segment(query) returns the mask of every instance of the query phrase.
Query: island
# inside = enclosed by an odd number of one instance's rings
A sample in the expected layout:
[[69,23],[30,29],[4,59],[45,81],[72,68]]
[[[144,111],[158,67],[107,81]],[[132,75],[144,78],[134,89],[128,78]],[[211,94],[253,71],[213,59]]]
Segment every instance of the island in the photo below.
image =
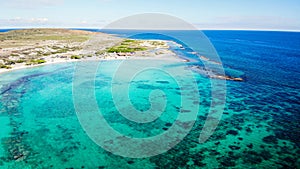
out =
[[[99,32],[94,32],[81,30],[65,29],[36,28],[34,29],[27,29],[13,30],[0,33],[0,73],[18,69],[56,63],[95,60],[130,59],[169,59],[181,62],[189,62],[189,60],[177,56],[170,48],[170,44],[181,46],[181,45],[174,42],[163,40],[142,40],[123,38],[108,34]],[[233,77],[226,75],[217,74],[203,67],[190,65],[189,68],[194,71],[209,78],[222,80],[243,81],[244,79],[237,77]],[[221,63],[211,60],[207,57],[194,52],[201,60],[214,64],[221,65]]]
[[169,46],[166,41],[158,40],[140,40],[121,38],[113,35],[97,32],[93,32],[80,30],[62,29],[38,29],[30,29],[14,30],[2,33],[0,33],[0,73],[6,71],[47,64],[65,62],[70,62],[86,60],[128,59],[132,58],[139,59],[144,57],[161,58],[168,56],[176,56],[173,52],[169,50]]

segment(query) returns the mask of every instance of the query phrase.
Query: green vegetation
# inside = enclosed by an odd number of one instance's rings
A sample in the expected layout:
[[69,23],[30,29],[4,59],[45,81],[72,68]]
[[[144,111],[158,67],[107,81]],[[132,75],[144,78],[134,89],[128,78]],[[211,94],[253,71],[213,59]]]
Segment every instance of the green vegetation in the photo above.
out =
[[46,62],[45,60],[38,59],[40,60],[35,60],[37,64],[47,63]]
[[132,47],[117,46],[118,47],[113,47],[107,50],[109,51],[106,52],[112,53],[116,52],[117,53],[122,53],[141,51],[147,50],[146,48],[138,47],[130,48]]
[[16,63],[15,61],[11,60],[5,60],[5,65],[12,65]]
[[1,68],[4,69],[2,68],[7,69],[11,69],[13,67],[6,65],[0,64],[0,68]]
[[13,53],[12,52],[11,56],[19,56],[19,54]]
[[124,40],[120,45],[112,47],[107,50],[108,53],[129,53],[139,51],[143,51],[148,49],[144,47],[141,47],[139,46],[140,42],[136,40],[126,39],[128,40]]
[[68,47],[60,48],[56,46],[55,46],[51,49],[55,49],[56,51],[55,52],[51,52],[51,54],[55,54],[64,53],[71,51],[74,51],[82,49],[78,47]]
[[[30,44],[34,44],[37,45],[41,43],[43,42],[41,41],[48,41],[48,40],[61,42],[65,43],[65,42],[69,43],[76,42],[83,42],[88,40],[88,39],[94,34],[86,31],[71,30],[65,29],[24,29],[20,30],[14,30],[2,33],[0,33],[0,42],[6,42],[1,44],[1,47],[15,47],[22,46]],[[55,45],[57,46],[53,48],[59,47],[60,46]]]
[[122,40],[121,45],[129,46],[130,44],[131,46],[134,45],[139,45],[140,43],[141,42],[137,40],[127,39],[123,41]]
[[46,61],[41,59],[35,59],[37,60],[33,59],[29,61],[25,64],[28,65],[34,65],[39,64],[46,63]]
[[12,68],[11,65],[18,63],[22,63],[26,61],[21,59],[19,60],[4,60],[4,63],[6,64],[0,64],[0,68],[5,69],[11,69]]
[[72,55],[71,58],[72,59],[81,59],[81,56],[76,55]]
[[18,59],[20,60],[17,60],[14,62],[19,63],[24,63],[26,61],[22,59]]
[[20,30],[8,31],[10,32],[0,34],[0,40],[63,40],[76,41],[80,42],[85,41],[89,39],[90,35],[84,33],[80,34],[78,34],[75,32],[71,30],[57,29],[43,29],[45,30],[39,29],[41,30],[36,31],[36,29],[23,29],[25,30]]
[[127,43],[138,42],[136,40],[128,39],[124,40],[123,42]]
[[43,53],[42,56],[48,56],[52,54],[53,53],[46,52],[48,53]]

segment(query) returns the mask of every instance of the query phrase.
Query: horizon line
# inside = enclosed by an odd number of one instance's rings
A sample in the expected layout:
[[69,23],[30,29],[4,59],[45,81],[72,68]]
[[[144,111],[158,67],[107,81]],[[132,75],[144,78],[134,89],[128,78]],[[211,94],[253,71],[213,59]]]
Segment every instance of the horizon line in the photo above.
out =
[[174,30],[174,31],[178,30],[187,31],[191,30],[206,31],[258,31],[283,32],[300,32],[300,28],[299,30],[285,29],[267,29],[263,28],[259,29],[243,28],[210,28],[198,29],[200,28],[192,29],[145,29],[127,28],[108,28],[90,27],[0,27],[0,30],[9,29],[20,29],[18,30],[27,29],[89,29],[108,30],[155,30],[170,31]]

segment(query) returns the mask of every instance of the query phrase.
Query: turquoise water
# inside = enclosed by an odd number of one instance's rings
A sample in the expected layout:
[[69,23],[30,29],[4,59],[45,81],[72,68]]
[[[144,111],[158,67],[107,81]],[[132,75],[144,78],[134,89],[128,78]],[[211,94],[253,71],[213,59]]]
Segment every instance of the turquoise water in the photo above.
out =
[[[75,63],[63,64],[49,65],[37,68],[20,70],[2,75],[3,79],[7,79],[8,86],[3,85],[1,89],[6,89],[2,95],[1,100],[3,111],[1,120],[7,122],[4,126],[8,131],[2,137],[3,153],[2,151],[1,165],[10,168],[76,168],[87,167],[85,168],[102,167],[114,168],[118,167],[127,168],[129,167],[140,168],[144,166],[151,168],[156,167],[155,163],[151,162],[151,158],[141,159],[133,159],[120,157],[112,154],[104,150],[92,141],[83,130],[76,116],[73,103],[72,92],[73,78]],[[162,70],[150,70],[136,76],[129,88],[130,93],[129,95],[134,106],[141,111],[146,110],[150,108],[148,97],[150,93],[153,89],[159,89],[165,92],[165,97],[169,98],[167,102],[166,109],[160,118],[151,123],[137,124],[129,121],[119,115],[114,105],[110,91],[112,79],[115,70],[115,66],[120,64],[121,61],[105,61],[100,63],[99,69],[95,81],[95,89],[98,103],[105,118],[108,122],[115,130],[126,134],[126,135],[139,138],[153,136],[162,133],[170,127],[178,115],[180,102],[180,95],[177,82],[167,74],[160,71]],[[129,64],[138,64],[145,61],[134,61]],[[121,86],[124,82],[120,79],[116,82]],[[88,87],[83,82],[82,87]],[[189,88],[188,84],[182,87]],[[208,93],[205,89],[202,93]]]
[[[0,168],[224,168],[228,167],[243,168],[300,168],[299,126],[299,77],[299,38],[294,38],[292,43],[286,40],[292,37],[299,37],[299,33],[237,32],[217,31],[206,33],[220,54],[226,73],[245,78],[244,82],[227,81],[226,102],[222,119],[216,130],[210,139],[204,143],[199,144],[198,139],[210,108],[211,96],[211,80],[206,77],[196,73],[192,74],[197,82],[200,100],[191,97],[190,109],[199,105],[199,111],[196,121],[188,135],[178,144],[167,152],[156,156],[145,158],[125,158],[106,151],[91,140],[81,126],[75,111],[72,92],[74,88],[73,79],[76,63],[71,63],[50,65],[10,72],[1,75],[0,136],[1,140],[0,155]],[[159,89],[163,91],[167,100],[165,111],[161,117],[150,123],[139,124],[129,121],[118,113],[113,101],[110,89],[112,82],[120,86],[129,85],[120,78],[113,82],[115,68],[122,61],[105,61],[100,63],[95,80],[95,96],[100,109],[107,122],[117,131],[126,135],[140,138],[158,135],[169,129],[181,112],[179,85],[176,80],[158,70],[148,71],[136,76],[130,84],[129,89],[129,96],[134,107],[141,111],[145,111],[151,107],[148,99],[152,90]],[[162,70],[181,69],[187,65],[175,64],[157,64]],[[183,80],[183,88],[187,94],[195,91],[186,83],[192,76],[185,76]],[[174,49],[177,53],[191,57],[195,57],[186,49]],[[87,80],[81,87],[89,86]],[[217,105],[212,111],[219,111]],[[139,64],[137,61],[131,64]],[[120,95],[123,91],[119,89]]]

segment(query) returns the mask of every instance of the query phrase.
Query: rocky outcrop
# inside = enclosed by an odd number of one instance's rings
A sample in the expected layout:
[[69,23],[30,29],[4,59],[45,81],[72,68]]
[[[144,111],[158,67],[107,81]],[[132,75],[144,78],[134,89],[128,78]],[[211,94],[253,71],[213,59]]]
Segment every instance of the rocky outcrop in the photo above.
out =
[[200,66],[190,66],[190,70],[191,69],[196,72],[209,78],[214,79],[226,80],[235,81],[240,81],[238,82],[244,81],[244,79],[239,77],[233,77],[226,75],[221,75],[205,68]]

